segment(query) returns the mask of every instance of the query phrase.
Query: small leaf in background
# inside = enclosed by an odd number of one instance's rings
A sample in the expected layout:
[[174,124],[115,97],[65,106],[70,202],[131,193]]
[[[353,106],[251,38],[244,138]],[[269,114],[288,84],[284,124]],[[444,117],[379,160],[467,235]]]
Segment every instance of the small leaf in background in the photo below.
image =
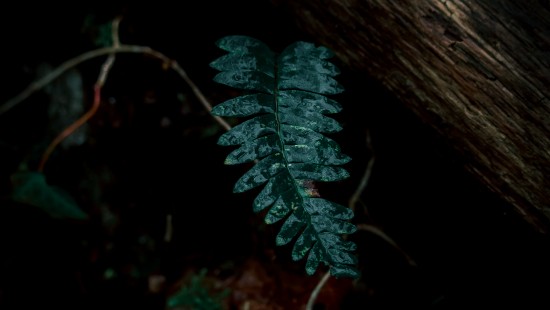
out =
[[[73,123],[86,112],[85,98],[82,73],[75,68],[71,68],[46,86],[43,91],[49,96],[48,110],[49,130],[49,135],[52,139]],[[75,146],[79,146],[85,143],[88,137],[89,128],[88,124],[84,124],[72,133],[61,142],[61,146],[65,149]],[[37,76],[41,78],[50,74],[56,68],[48,63],[41,63],[37,68]]]
[[86,219],[87,215],[82,211],[71,197],[60,189],[47,184],[44,174],[37,172],[22,171],[14,173],[11,177],[13,186],[12,199],[17,202],[34,206],[39,208],[48,213],[51,217],[61,219]]
[[224,309],[223,302],[224,299],[229,296],[230,291],[227,289],[217,293],[212,291],[212,289],[205,280],[207,270],[203,268],[196,274],[192,276],[188,284],[182,287],[182,288],[167,300],[167,309],[178,309],[211,310],[220,310]]
[[82,27],[81,32],[86,35],[93,44],[97,47],[106,47],[112,45],[112,22],[108,21],[106,22],[102,21],[99,17],[94,14],[88,14],[84,19]]

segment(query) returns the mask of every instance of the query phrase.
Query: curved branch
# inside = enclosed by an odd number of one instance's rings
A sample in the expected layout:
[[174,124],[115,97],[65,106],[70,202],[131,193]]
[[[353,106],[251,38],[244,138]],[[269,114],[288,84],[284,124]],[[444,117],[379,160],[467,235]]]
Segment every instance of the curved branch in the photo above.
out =
[[330,277],[330,272],[326,272],[322,278],[312,292],[306,306],[306,310],[312,310],[315,302],[321,290]]
[[[87,122],[98,110],[101,100],[101,90],[114,63],[115,59],[115,54],[111,53],[102,66],[98,77],[94,86],[94,100],[91,108],[87,112],[68,127],[63,130],[48,146],[42,156],[37,171],[42,172],[43,171],[45,164],[57,145],[70,135],[81,126]],[[120,43],[118,35],[118,29],[121,18],[116,18],[112,23],[112,27],[113,47],[118,47]]]
[[[24,90],[16,96],[6,102],[4,105],[0,106],[0,115],[5,113],[37,91],[41,89],[57,78],[69,69],[76,66],[81,63],[91,59],[110,54],[125,53],[138,53],[148,55],[158,59],[170,65],[170,66],[188,85],[204,107],[211,112],[212,106],[200,90],[188,76],[184,69],[174,60],[166,56],[160,52],[146,46],[130,45],[116,45],[114,46],[101,48],[86,52],[63,63],[49,74],[38,80],[32,83]],[[220,117],[214,116],[215,120],[227,131],[232,127]]]
[[375,161],[375,154],[372,145],[370,132],[368,130],[366,133],[366,139],[367,147],[372,154],[367,164],[366,169],[362,177],[358,186],[355,191],[350,198],[348,204],[349,208],[355,212],[356,205],[359,201],[362,194],[367,186],[370,179]]

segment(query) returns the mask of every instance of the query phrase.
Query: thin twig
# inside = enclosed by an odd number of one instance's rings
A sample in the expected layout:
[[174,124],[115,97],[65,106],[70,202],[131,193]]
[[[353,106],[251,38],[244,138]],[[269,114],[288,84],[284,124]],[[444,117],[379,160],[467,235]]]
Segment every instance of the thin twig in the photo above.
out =
[[[368,184],[371,176],[375,160],[374,151],[372,147],[371,136],[369,131],[366,132],[367,147],[371,152],[371,157],[368,162],[364,173],[357,187],[351,196],[348,203],[348,207],[355,212],[355,207],[360,199]],[[370,231],[381,237],[383,239],[387,241],[403,253],[409,262],[414,264],[414,262],[404,251],[399,248],[395,242],[382,231],[374,226],[365,224],[361,224],[356,227],[363,230]],[[317,285],[311,294],[307,303],[306,310],[311,310],[317,298],[317,296],[327,281],[330,276],[330,271],[327,271],[321,280]]]
[[122,18],[120,17],[121,16],[117,17],[113,20],[111,30],[111,35],[113,42],[112,46],[116,47],[120,46],[119,30],[119,26]]
[[38,172],[42,172],[46,163],[56,146],[71,134],[77,129],[89,120],[96,112],[99,106],[100,102],[100,89],[102,88],[95,84],[94,89],[94,100],[91,108],[85,114],[72,124],[61,132],[49,145],[43,154],[40,162],[37,169]]
[[[184,80],[188,85],[204,107],[209,111],[212,111],[212,106],[200,90],[192,80],[188,76],[186,72],[179,66],[177,62],[173,61],[172,60],[171,65],[172,69],[178,73]],[[228,132],[231,128],[231,127],[225,120],[218,116],[213,116],[216,121]]]
[[35,92],[43,88],[61,75],[66,71],[85,61],[108,54],[113,53],[113,51],[122,52],[138,52],[133,47],[129,48],[125,46],[121,46],[119,47],[106,47],[90,51],[82,54],[63,63],[55,69],[45,76],[36,81],[31,83],[28,87],[16,96],[9,100],[0,107],[0,115],[5,113],[23,101]]
[[408,263],[412,266],[417,266],[415,261],[400,247],[398,245],[395,241],[379,228],[373,225],[365,224],[358,224],[357,226],[358,230],[366,231],[371,233],[379,237],[388,243],[404,256]]
[[173,231],[173,221],[172,214],[167,214],[166,217],[166,225],[164,237],[164,242],[169,243],[172,241]]
[[[372,155],[367,164],[366,170],[363,175],[357,188],[350,198],[348,203],[348,207],[354,211],[356,205],[367,186],[371,176],[373,167],[374,166],[375,158],[371,142],[371,138],[369,130],[367,131],[366,136],[367,147],[371,151]],[[314,303],[320,291],[327,281],[330,276],[330,271],[327,271],[314,290],[310,296],[308,303],[307,302],[306,310],[312,309]],[[385,235],[381,230],[380,233]],[[385,236],[390,240],[389,237]]]
[[[366,187],[371,176],[373,167],[375,160],[375,153],[372,144],[370,132],[367,131],[366,139],[367,145],[372,154],[362,178],[358,187],[354,193],[351,197],[349,203],[350,208],[355,211],[355,207]],[[403,255],[407,261],[411,266],[416,266],[416,262],[401,248],[397,244],[396,242],[378,227],[374,225],[366,224],[358,224],[357,226],[358,230],[369,232],[379,237],[385,241],[393,247]]]
[[370,132],[367,130],[366,137],[367,147],[371,152],[371,156],[367,164],[366,169],[363,175],[357,188],[350,198],[348,205],[350,209],[355,212],[355,208],[358,201],[359,201],[362,194],[367,186],[370,179],[375,161],[375,155],[373,151]]
[[[37,170],[41,173],[43,171],[45,164],[56,147],[60,143],[91,118],[98,110],[101,100],[101,90],[107,78],[108,74],[114,63],[115,59],[115,54],[111,53],[101,67],[100,73],[94,86],[94,100],[91,108],[82,116],[68,127],[63,130],[49,145],[43,154]],[[118,34],[118,27],[120,22],[120,18],[116,18],[112,24],[113,47],[117,47],[119,45]]]
[[330,277],[330,272],[326,272],[312,292],[309,299],[307,304],[306,305],[306,310],[312,310],[315,302],[321,290]]
[[[9,100],[0,107],[0,115],[5,113],[27,98],[35,92],[43,88],[66,71],[79,64],[88,60],[105,55],[123,53],[138,53],[148,55],[163,61],[165,63],[170,64],[170,67],[179,74],[182,79],[186,82],[200,102],[208,111],[211,111],[212,106],[194,82],[190,79],[185,71],[176,61],[166,56],[160,52],[146,46],[132,45],[122,45],[101,48],[89,51],[71,59],[63,63],[58,67],[47,75],[40,79],[32,83],[24,90],[16,96]],[[230,125],[220,117],[214,116],[214,119],[226,130],[232,129]]]

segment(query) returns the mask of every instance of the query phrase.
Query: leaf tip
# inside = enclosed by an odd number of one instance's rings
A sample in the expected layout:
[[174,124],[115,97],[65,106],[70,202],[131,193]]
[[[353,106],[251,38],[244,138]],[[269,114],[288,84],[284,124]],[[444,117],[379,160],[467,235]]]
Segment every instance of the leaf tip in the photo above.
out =
[[330,270],[330,274],[336,278],[343,278],[345,277],[354,279],[358,279],[361,275],[359,271],[355,267],[346,265],[344,266],[331,266]]

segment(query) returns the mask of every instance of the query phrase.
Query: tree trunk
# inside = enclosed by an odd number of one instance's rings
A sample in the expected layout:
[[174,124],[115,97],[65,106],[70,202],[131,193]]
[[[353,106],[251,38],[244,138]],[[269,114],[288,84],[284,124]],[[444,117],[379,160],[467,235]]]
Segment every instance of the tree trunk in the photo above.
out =
[[334,50],[338,57],[349,67],[366,72],[380,81],[424,122],[428,123],[447,139],[467,162],[467,169],[489,188],[513,205],[526,220],[542,233],[550,231],[550,7],[549,1],[524,0],[482,1],[454,0],[391,1],[383,0],[323,0],[289,1],[285,2],[301,28],[316,37],[320,43]]

